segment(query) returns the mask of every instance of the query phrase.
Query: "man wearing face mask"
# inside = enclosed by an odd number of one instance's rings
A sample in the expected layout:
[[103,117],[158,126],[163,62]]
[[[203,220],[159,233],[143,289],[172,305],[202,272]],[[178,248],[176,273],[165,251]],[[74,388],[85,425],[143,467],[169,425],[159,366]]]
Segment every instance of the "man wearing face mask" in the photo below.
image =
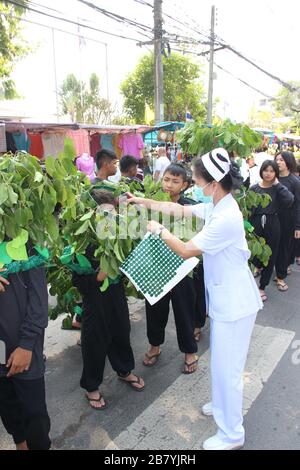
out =
[[238,205],[231,192],[243,183],[238,168],[231,162],[226,149],[216,149],[194,160],[194,179],[197,185],[204,190],[204,196],[212,196],[213,203],[184,207],[170,202],[155,202],[132,197],[131,202],[142,205],[152,210],[184,218],[192,215],[205,220],[205,226],[192,240],[185,242],[178,239],[163,226],[155,221],[149,222],[148,229],[162,238],[171,250],[184,259],[188,259],[203,254],[207,303],[210,320],[211,332],[211,379],[212,401],[204,406],[202,411],[205,416],[213,416],[218,428],[217,433],[203,443],[204,450],[233,450],[243,447],[245,440],[242,409],[243,399],[243,374],[253,329],[258,311],[263,308],[259,291],[248,264],[250,255],[245,236],[243,217]]

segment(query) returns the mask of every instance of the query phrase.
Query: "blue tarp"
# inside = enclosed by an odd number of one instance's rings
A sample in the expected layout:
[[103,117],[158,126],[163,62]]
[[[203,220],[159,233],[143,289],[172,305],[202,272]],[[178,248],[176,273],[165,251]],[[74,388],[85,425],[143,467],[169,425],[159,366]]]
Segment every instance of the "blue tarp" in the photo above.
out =
[[152,145],[162,144],[162,142],[157,140],[158,134],[161,129],[171,132],[174,132],[184,127],[186,123],[182,122],[163,122],[156,126],[155,126],[157,130],[150,132],[145,134],[145,138],[144,140],[146,145]]

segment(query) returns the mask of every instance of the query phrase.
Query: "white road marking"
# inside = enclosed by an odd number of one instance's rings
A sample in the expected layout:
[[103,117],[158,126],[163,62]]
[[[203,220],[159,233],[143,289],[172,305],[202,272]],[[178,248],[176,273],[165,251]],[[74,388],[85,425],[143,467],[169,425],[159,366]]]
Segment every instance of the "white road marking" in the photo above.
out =
[[[139,415],[131,425],[106,447],[107,450],[128,449],[133,450],[176,450],[201,449],[201,443],[216,432],[216,428],[213,419],[202,416],[201,411],[201,406],[210,400],[209,350],[200,359],[199,373],[189,376],[181,376],[157,399]],[[295,336],[295,332],[256,325],[254,331],[245,373],[244,408],[244,415],[248,412],[251,406],[258,396]]]

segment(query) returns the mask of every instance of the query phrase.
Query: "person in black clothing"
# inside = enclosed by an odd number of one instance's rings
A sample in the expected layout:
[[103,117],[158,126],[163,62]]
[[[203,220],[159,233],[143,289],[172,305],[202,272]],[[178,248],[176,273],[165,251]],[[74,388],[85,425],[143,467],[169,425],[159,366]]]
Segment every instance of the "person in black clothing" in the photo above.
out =
[[[202,289],[202,294],[204,297],[204,282],[201,286],[199,279],[194,279],[187,276],[156,304],[152,306],[146,301],[147,334],[150,345],[150,348],[145,357],[143,364],[146,366],[153,366],[157,361],[161,353],[160,347],[164,343],[165,337],[165,330],[168,320],[169,314],[170,300],[172,303],[175,320],[178,344],[180,351],[185,354],[185,361],[183,373],[188,374],[194,373],[197,369],[199,357],[196,354],[198,350],[195,334],[197,300],[196,289]],[[187,188],[188,184],[186,171],[180,164],[171,164],[165,171],[162,181],[162,187],[164,191],[170,194],[172,201],[184,205],[196,204],[194,200],[184,197],[183,193]]]
[[[300,239],[296,239],[295,242],[295,260],[297,265],[300,266]],[[300,160],[297,160],[297,163],[296,176],[298,176],[300,182]]]
[[[81,340],[83,364],[83,368],[80,386],[87,391],[86,396],[92,408],[98,410],[103,410],[107,405],[99,390],[100,385],[102,384],[106,358],[108,357],[113,369],[117,372],[119,379],[124,381],[136,391],[142,391],[145,385],[143,379],[131,373],[135,366],[134,357],[130,342],[130,327],[129,312],[122,279],[111,284],[105,292],[99,291],[108,274],[99,271],[99,262],[95,259],[94,254],[97,247],[90,245],[87,249],[85,255],[91,263],[97,274],[85,275],[79,275],[73,272],[73,285],[78,288],[83,300],[83,314],[81,332]],[[106,210],[114,210],[116,202],[111,193],[107,191],[94,189],[91,194],[99,206]]]
[[294,196],[294,203],[288,210],[284,209],[280,209],[279,213],[279,217],[281,229],[281,236],[279,249],[277,259],[275,264],[277,277],[276,278],[278,289],[283,292],[287,291],[288,287],[285,280],[289,271],[289,267],[292,261],[295,241],[300,239],[300,183],[299,179],[294,173],[296,170],[296,161],[292,152],[287,152],[283,151],[276,156],[276,161],[279,167],[280,176],[279,180]]
[[46,276],[43,267],[25,272],[10,275],[8,281],[0,276],[0,416],[5,429],[13,438],[18,450],[48,450],[52,446],[49,436],[50,428],[50,420],[46,405],[44,376],[45,372],[45,363],[43,355],[44,333],[48,323],[48,296]]
[[135,157],[128,155],[124,155],[120,161],[120,170],[122,178],[125,182],[125,183],[129,184],[133,182],[135,182],[138,190],[142,191],[144,190],[144,186],[142,181],[137,177],[138,171],[138,167],[139,163]]
[[267,300],[265,289],[269,284],[274,268],[275,262],[277,258],[280,240],[280,233],[279,210],[287,210],[293,205],[294,199],[293,194],[289,192],[287,188],[278,182],[279,174],[279,168],[276,162],[267,159],[263,164],[260,170],[261,183],[255,185],[250,188],[253,191],[260,194],[268,194],[271,198],[270,204],[265,208],[260,206],[255,209],[250,219],[251,223],[255,229],[256,235],[264,238],[272,250],[272,254],[266,267],[262,266],[258,259],[254,259],[254,264],[257,269],[257,275],[261,274],[259,288],[263,302]]

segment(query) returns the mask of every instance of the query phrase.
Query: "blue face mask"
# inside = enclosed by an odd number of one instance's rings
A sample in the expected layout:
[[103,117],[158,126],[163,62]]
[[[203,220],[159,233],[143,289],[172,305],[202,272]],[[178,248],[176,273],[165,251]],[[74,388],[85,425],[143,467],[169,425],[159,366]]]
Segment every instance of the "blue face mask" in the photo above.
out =
[[205,196],[202,188],[198,186],[194,186],[193,191],[193,196],[196,201],[200,203],[212,203],[213,201],[213,197],[211,196]]

